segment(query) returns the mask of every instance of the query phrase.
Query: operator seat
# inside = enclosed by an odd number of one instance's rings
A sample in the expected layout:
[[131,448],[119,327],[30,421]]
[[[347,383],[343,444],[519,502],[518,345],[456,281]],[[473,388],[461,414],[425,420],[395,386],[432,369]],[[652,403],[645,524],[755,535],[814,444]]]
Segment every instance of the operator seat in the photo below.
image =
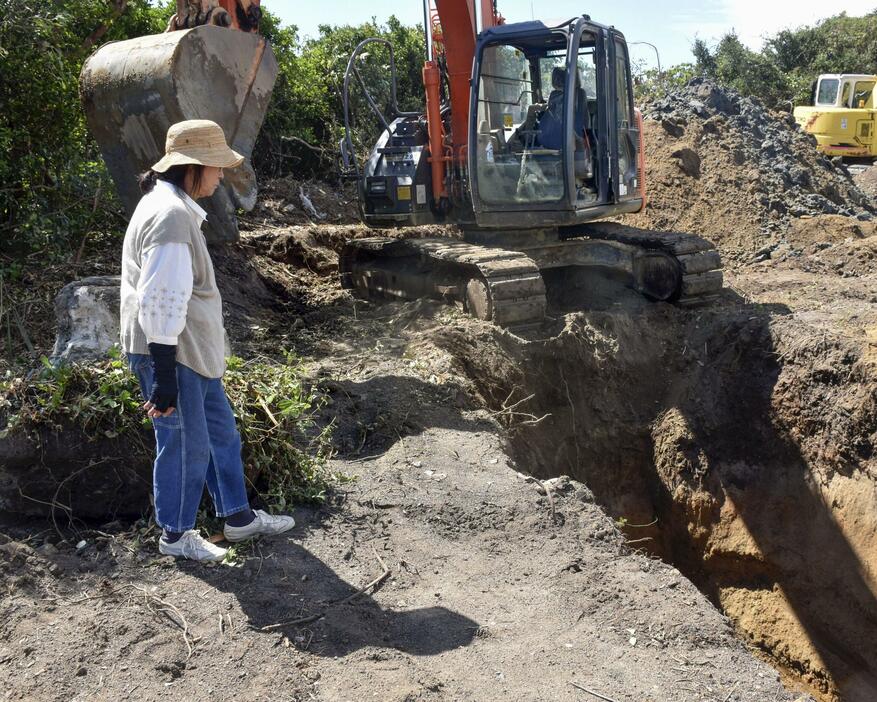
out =
[[[580,77],[576,69],[575,92],[573,98],[573,123],[575,150],[574,160],[576,178],[584,180],[590,178],[593,174],[590,144],[590,117],[586,93],[581,84]],[[559,66],[552,69],[552,88],[546,109],[539,122],[539,142],[544,148],[562,150],[564,141],[563,128],[563,119],[564,89],[566,81],[566,69]]]

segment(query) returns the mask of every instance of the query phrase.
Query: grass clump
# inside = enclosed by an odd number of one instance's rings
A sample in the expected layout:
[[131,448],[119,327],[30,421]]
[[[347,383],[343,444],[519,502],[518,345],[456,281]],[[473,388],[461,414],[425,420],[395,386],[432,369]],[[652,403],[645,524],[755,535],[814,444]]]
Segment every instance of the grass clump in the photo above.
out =
[[[264,359],[246,361],[235,357],[229,359],[227,372],[223,379],[242,439],[245,470],[249,482],[269,509],[281,510],[294,501],[322,501],[335,478],[326,468],[331,452],[331,424],[320,429],[315,419],[324,402],[322,394],[304,381],[301,366],[289,355],[283,363]],[[55,367],[44,358],[41,367],[26,377],[7,377],[0,380],[0,439],[22,432],[33,434],[74,428],[91,441],[106,439],[123,439],[129,448],[128,457],[153,455],[154,447],[149,420],[141,407],[143,401],[138,382],[117,349],[106,360],[84,364],[67,364]]]

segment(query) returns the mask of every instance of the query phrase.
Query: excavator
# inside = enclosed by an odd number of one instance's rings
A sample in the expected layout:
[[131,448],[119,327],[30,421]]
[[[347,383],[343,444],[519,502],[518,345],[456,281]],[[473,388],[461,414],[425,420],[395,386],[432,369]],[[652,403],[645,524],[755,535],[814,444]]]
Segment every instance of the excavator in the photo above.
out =
[[[339,256],[341,284],[361,296],[381,299],[430,297],[460,305],[475,317],[514,329],[541,324],[548,305],[546,280],[563,288],[570,273],[597,268],[613,272],[649,299],[689,305],[715,298],[722,287],[721,258],[710,242],[690,234],[648,231],[604,221],[614,216],[641,211],[647,203],[641,115],[634,108],[628,49],[622,33],[582,15],[557,23],[506,23],[491,0],[423,0],[427,58],[422,69],[426,109],[407,113],[398,109],[392,45],[382,39],[366,39],[355,48],[347,64],[342,90],[345,130],[341,151],[344,172],[357,180],[362,217],[369,226],[382,229],[431,224],[456,225],[461,236],[430,238],[372,237],[350,241]],[[220,123],[234,149],[249,157],[266,111],[278,69],[270,47],[258,33],[259,0],[179,0],[167,33],[104,45],[84,63],[80,83],[86,116],[125,206],[132,211],[139,197],[135,177],[158,158],[168,126],[185,118],[208,118]],[[236,208],[250,209],[256,201],[255,175],[249,164],[230,172],[207,206],[210,239],[237,239]],[[351,127],[351,90],[357,81],[383,132],[363,164],[356,156]],[[360,58],[376,43],[387,45],[392,95],[385,115],[358,69]]]
[[856,74],[824,74],[819,76],[813,87],[812,105],[794,107],[794,118],[801,128],[815,137],[818,149],[828,156],[867,158],[877,158],[877,142],[875,138],[875,120],[877,113],[875,107],[874,92],[877,76]]
[[[627,284],[651,300],[690,304],[713,300],[722,289],[721,259],[712,243],[691,234],[647,231],[604,221],[610,217],[642,211],[647,202],[641,113],[634,108],[628,49],[623,33],[583,15],[553,24],[536,21],[506,23],[491,0],[425,0],[424,9],[427,55],[423,70],[425,110],[405,113],[398,108],[393,50],[384,39],[365,39],[350,56],[342,90],[346,134],[340,145],[343,168],[357,182],[362,220],[373,228],[392,228],[431,224],[456,224],[460,237],[404,238],[388,236],[351,240],[342,251],[339,264],[342,285],[361,297],[380,299],[429,297],[458,305],[476,317],[514,330],[541,324],[548,308],[546,282],[566,284],[566,273],[599,268],[623,277]],[[383,113],[358,70],[360,58],[376,43],[387,45],[392,90],[388,115]],[[356,158],[351,123],[351,91],[358,83],[383,132],[362,164]]]
[[123,205],[130,216],[141,196],[136,178],[163,154],[166,131],[172,123],[188,119],[211,119],[224,128],[229,145],[247,158],[243,166],[228,172],[223,183],[206,205],[208,215],[205,234],[212,241],[234,241],[238,236],[236,209],[252,210],[257,198],[256,177],[249,160],[270,101],[278,67],[269,43],[257,32],[261,15],[259,0],[179,0],[165,33],[104,44],[85,61],[80,77],[80,91],[88,127],[98,144]]

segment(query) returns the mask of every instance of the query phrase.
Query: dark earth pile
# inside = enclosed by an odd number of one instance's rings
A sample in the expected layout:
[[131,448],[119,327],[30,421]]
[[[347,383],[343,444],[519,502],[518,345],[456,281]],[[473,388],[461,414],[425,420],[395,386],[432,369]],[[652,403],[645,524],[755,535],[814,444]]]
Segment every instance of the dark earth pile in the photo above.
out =
[[828,159],[816,151],[813,138],[799,129],[790,114],[770,112],[756,100],[698,78],[684,87],[643,105],[649,206],[644,213],[630,217],[628,221],[644,227],[689,231],[706,236],[720,245],[726,258],[746,260],[767,255],[781,243],[791,222],[799,218],[840,215],[870,222],[876,212],[868,196],[858,187],[843,164]]

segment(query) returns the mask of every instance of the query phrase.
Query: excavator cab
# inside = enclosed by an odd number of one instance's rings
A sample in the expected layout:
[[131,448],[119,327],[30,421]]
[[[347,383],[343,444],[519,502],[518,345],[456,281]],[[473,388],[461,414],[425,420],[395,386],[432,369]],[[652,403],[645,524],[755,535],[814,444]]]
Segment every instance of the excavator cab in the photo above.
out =
[[874,89],[877,79],[876,75],[844,74],[823,74],[813,85],[812,105],[794,107],[794,118],[801,128],[815,137],[818,150],[829,156],[872,158],[877,156],[877,141],[875,137],[875,110]]
[[640,210],[643,203],[639,168],[640,130],[634,111],[627,47],[622,34],[583,17],[554,28],[539,22],[494,26],[481,34],[477,45],[471,93],[469,154],[471,199],[478,227],[492,227],[526,223],[564,225],[595,218],[610,208],[619,213]]
[[[626,42],[621,33],[582,16],[554,27],[539,21],[491,26],[474,38],[469,95],[463,94],[463,138],[453,132],[454,118],[447,117],[461,106],[442,101],[443,136],[436,141],[444,152],[433,154],[430,131],[440,119],[417,113],[401,113],[392,99],[389,115],[381,113],[355,68],[361,52],[379,39],[361,42],[350,58],[343,90],[347,135],[340,145],[351,175],[359,181],[363,220],[374,226],[406,226],[452,221],[467,229],[563,227],[617,214],[639,211],[644,205],[641,153],[641,126],[635,110]],[[347,111],[349,87],[356,78],[384,131],[362,168],[355,161]],[[436,161],[447,163],[443,177],[435,179]],[[390,50],[391,87],[395,88],[395,71]]]

